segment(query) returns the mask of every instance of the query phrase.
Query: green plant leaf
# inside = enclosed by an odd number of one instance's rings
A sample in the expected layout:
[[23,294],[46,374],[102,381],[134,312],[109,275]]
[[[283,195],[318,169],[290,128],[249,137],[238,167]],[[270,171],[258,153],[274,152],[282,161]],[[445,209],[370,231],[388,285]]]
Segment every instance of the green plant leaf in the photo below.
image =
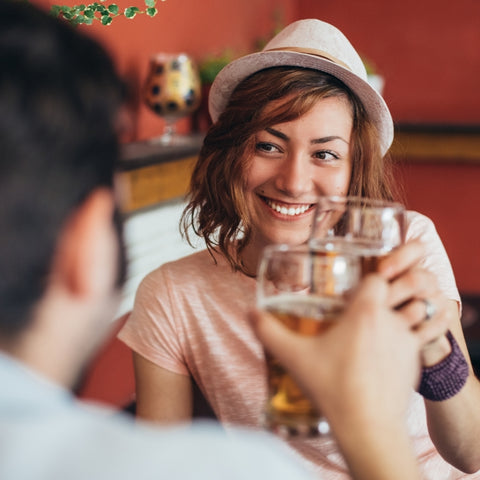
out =
[[94,20],[100,20],[103,25],[109,25],[116,16],[123,15],[130,19],[134,18],[138,14],[145,14],[150,17],[154,17],[159,12],[156,8],[157,0],[143,0],[147,8],[143,10],[135,6],[127,7],[122,13],[116,3],[105,5],[106,0],[100,0],[91,2],[87,4],[82,3],[71,7],[64,5],[51,5],[50,10],[51,16],[60,17],[74,24],[84,24],[91,25]]
[[85,23],[85,19],[86,19],[84,15],[77,15],[72,21],[73,24],[76,25]]
[[226,49],[222,53],[218,54],[211,54],[207,56],[202,60],[198,63],[200,77],[203,84],[211,84],[220,70],[233,60],[234,56],[230,50]]
[[125,16],[130,19],[134,18],[137,13],[139,12],[139,8],[137,7],[127,7],[125,10]]
[[62,7],[58,5],[52,5],[50,11],[51,14],[56,17],[60,14]]

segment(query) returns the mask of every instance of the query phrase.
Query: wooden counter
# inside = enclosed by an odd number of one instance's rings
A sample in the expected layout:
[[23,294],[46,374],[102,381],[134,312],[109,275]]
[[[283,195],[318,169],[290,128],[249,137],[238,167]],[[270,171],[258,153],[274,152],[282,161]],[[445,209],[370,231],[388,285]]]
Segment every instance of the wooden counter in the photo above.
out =
[[203,135],[192,135],[184,138],[184,142],[177,145],[164,145],[150,141],[129,143],[123,146],[122,156],[117,169],[116,179],[119,192],[122,211],[128,214],[184,195],[187,190],[192,170],[197,158],[203,139]]
[[410,162],[420,161],[436,163],[442,162],[457,163],[480,163],[480,125],[474,126],[422,125],[408,125],[400,124],[395,126],[395,138],[391,148],[392,155],[399,160]]

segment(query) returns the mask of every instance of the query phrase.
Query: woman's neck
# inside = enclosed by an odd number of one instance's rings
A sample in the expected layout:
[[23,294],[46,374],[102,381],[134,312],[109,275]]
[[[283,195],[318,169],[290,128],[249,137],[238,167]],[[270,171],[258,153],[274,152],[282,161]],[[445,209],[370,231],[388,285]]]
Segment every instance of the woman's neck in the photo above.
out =
[[245,275],[252,277],[256,277],[258,267],[262,254],[263,250],[266,245],[263,246],[253,242],[249,242],[242,251],[240,255],[240,261],[243,268],[242,270]]

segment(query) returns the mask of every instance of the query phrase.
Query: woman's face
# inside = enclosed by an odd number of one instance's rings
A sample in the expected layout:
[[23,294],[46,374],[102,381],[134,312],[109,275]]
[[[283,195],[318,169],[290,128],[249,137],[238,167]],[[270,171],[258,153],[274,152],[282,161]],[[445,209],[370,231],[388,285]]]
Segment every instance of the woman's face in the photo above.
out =
[[248,210],[252,226],[252,237],[247,248],[252,252],[259,252],[265,246],[272,243],[302,244],[308,240],[313,220],[315,199],[319,195],[347,195],[351,174],[351,164],[350,145],[353,121],[351,107],[346,98],[340,97],[330,97],[318,101],[307,113],[295,120],[275,125],[257,133],[255,140],[255,152],[246,177],[246,194]]

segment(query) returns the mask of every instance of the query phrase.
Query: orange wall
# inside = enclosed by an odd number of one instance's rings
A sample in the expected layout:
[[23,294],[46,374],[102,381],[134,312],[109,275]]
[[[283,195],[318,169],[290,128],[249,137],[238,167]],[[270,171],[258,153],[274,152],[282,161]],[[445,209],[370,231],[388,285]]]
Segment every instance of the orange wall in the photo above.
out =
[[[480,57],[478,50],[480,43],[480,2],[476,0],[405,0],[398,2],[379,0],[349,1],[321,0],[158,0],[158,15],[152,19],[143,14],[134,19],[118,18],[108,27],[97,24],[82,28],[101,40],[116,58],[122,72],[126,73],[138,87],[145,77],[150,56],[159,51],[185,51],[198,59],[208,53],[230,48],[240,55],[253,50],[255,40],[261,37],[268,37],[273,27],[274,11],[280,10],[286,24],[299,18],[315,17],[331,22],[344,32],[360,53],[371,60],[386,79],[384,95],[396,122],[442,122],[480,124],[480,96],[478,92],[478,78],[480,74]],[[142,105],[139,110],[137,136],[143,138],[155,135],[163,123]],[[76,0],[32,0],[41,5],[81,3]],[[133,5],[144,6],[143,0],[117,0],[119,7]]]
[[[110,26],[105,27],[96,22],[90,26],[81,26],[83,30],[99,39],[108,49],[115,58],[122,73],[126,74],[138,92],[146,75],[150,57],[157,52],[186,52],[198,60],[209,53],[220,53],[227,48],[240,55],[253,51],[255,42],[258,38],[269,37],[274,25],[275,12],[280,12],[285,24],[293,21],[296,8],[296,0],[158,0],[157,5],[159,13],[153,19],[142,14],[131,20],[124,17],[115,18]],[[163,127],[163,121],[148,110],[139,100],[136,105],[137,109],[135,134],[131,139],[145,139],[159,134]],[[62,4],[73,5],[88,2],[77,0],[31,0],[37,4],[48,9],[53,4]],[[105,4],[116,3],[121,9],[133,5],[143,8],[144,4],[143,0],[108,0]],[[180,120],[179,129],[183,128]]]
[[401,176],[405,189],[406,202],[408,207],[421,212],[430,217],[434,222],[452,263],[456,277],[459,290],[468,293],[480,293],[480,164],[451,164],[407,163],[401,169]]
[[372,60],[386,79],[384,95],[396,122],[440,122],[480,124],[480,97],[478,90],[480,71],[480,2],[476,0],[409,0],[395,1],[377,0],[347,1],[325,0],[299,0],[298,16],[303,17],[316,17],[334,24],[344,32],[358,51]]

